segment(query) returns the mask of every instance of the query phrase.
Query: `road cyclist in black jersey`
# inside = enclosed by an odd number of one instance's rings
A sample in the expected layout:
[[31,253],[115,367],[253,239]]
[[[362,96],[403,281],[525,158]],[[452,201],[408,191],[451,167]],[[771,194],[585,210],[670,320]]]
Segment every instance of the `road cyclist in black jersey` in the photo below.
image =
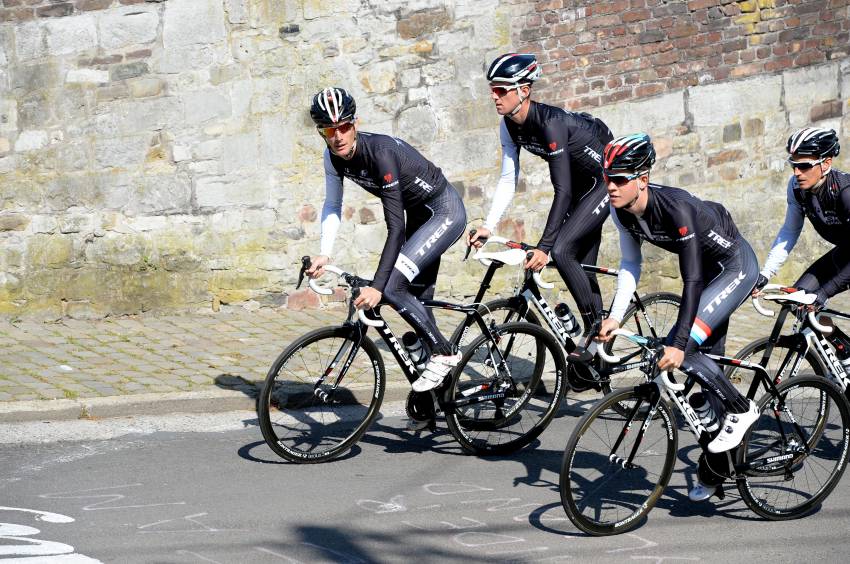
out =
[[[619,230],[622,256],[616,293],[610,316],[601,323],[599,337],[604,343],[618,327],[640,275],[642,257],[639,244],[644,240],[678,255],[681,276],[683,280],[682,303],[676,323],[669,336],[657,368],[668,371],[678,368],[701,383],[715,414],[726,413],[707,448],[710,453],[725,452],[738,446],[746,431],[759,418],[756,404],[739,393],[720,369],[703,351],[721,354],[730,316],[750,294],[757,280],[758,264],[753,250],[737,229],[728,211],[718,203],[701,200],[681,189],[649,183],[649,172],[655,161],[655,150],[648,135],[641,133],[617,138],[606,146],[603,159],[604,175],[611,201],[612,217]],[[716,492],[717,486],[708,486],[698,483],[688,494],[692,501],[706,500]]]
[[438,329],[433,313],[419,301],[433,297],[441,257],[465,231],[466,213],[461,197],[438,168],[406,142],[390,136],[358,131],[355,99],[343,88],[325,88],[312,98],[311,116],[327,146],[324,155],[326,192],[321,219],[321,253],[311,258],[311,266],[305,273],[312,278],[321,276],[332,255],[334,242],[342,213],[343,179],[347,178],[381,199],[388,233],[371,286],[362,289],[354,304],[358,309],[370,309],[385,300],[411,325],[419,339],[432,354],[426,365],[421,358],[416,361],[424,366],[412,387],[419,393],[438,387],[461,358]]
[[850,188],[850,174],[832,168],[833,158],[839,154],[840,148],[839,140],[834,130],[807,126],[791,135],[787,142],[788,161],[793,173],[788,182],[786,192],[787,206],[785,220],[774,241],[758,280],[757,289],[762,288],[784,263],[797,241],[807,217],[820,237],[836,246],[810,265],[793,287],[818,295],[817,304],[822,307],[828,299],[850,287]]
[[487,75],[496,112],[505,118],[500,122],[500,140],[502,148],[502,170],[490,210],[483,225],[468,236],[467,242],[479,248],[492,233],[513,198],[519,173],[519,156],[521,148],[547,161],[554,194],[543,233],[525,267],[538,272],[552,259],[577,304],[586,336],[604,308],[595,273],[584,270],[582,264],[596,265],[602,226],[609,213],[608,198],[602,178],[600,164],[604,145],[614,137],[607,126],[600,120],[586,113],[575,113],[531,100],[530,96],[532,85],[540,76],[540,67],[534,55],[509,53],[496,58],[490,66]]

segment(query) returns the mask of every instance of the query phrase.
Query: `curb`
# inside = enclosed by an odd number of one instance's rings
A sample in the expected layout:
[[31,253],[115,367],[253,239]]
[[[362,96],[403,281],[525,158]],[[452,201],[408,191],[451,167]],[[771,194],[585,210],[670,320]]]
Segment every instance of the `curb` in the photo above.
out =
[[[148,415],[165,415],[181,413],[212,413],[232,411],[256,411],[256,400],[250,390],[234,390],[213,389],[193,392],[151,393],[126,396],[111,396],[73,400],[67,399],[0,402],[0,423],[18,423],[38,421],[64,421],[82,419],[99,419]],[[404,401],[410,389],[408,382],[387,382],[383,402]]]

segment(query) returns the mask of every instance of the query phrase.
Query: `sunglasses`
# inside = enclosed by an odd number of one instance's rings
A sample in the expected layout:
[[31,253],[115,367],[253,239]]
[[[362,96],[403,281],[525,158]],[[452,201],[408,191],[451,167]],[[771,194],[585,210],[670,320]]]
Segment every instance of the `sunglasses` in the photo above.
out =
[[349,132],[353,127],[353,123],[347,122],[336,126],[326,127],[321,126],[317,126],[317,130],[326,138],[333,138],[335,134],[338,130],[342,134]]
[[820,164],[824,162],[826,158],[822,158],[814,161],[795,161],[789,158],[787,161],[791,168],[800,170],[801,172],[805,172],[811,170],[815,166]]
[[491,84],[490,88],[491,92],[495,94],[500,98],[506,95],[509,91],[514,90],[518,90],[522,85],[517,85],[505,87],[506,86],[492,86]]
[[641,176],[641,173],[635,173],[628,175],[617,174],[611,175],[603,172],[603,178],[606,183],[613,183],[617,186],[622,186],[628,183],[628,182]]

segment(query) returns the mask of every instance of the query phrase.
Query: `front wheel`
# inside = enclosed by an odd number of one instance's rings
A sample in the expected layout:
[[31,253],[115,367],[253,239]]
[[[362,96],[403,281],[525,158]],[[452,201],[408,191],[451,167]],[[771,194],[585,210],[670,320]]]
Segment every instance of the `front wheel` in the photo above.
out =
[[483,334],[470,344],[454,372],[443,399],[448,428],[464,449],[470,453],[482,455],[510,453],[530,443],[545,429],[557,410],[564,392],[566,365],[561,347],[549,333],[541,327],[527,323],[511,323],[494,327],[494,340]]
[[319,328],[301,337],[284,350],[270,368],[258,400],[258,415],[261,431],[266,442],[275,453],[289,461],[301,463],[314,463],[326,461],[345,452],[359,439],[377,415],[383,396],[385,384],[383,362],[376,346],[370,339],[360,337],[353,326]]
[[[581,530],[591,535],[600,536],[624,533],[641,525],[668,483],[675,463],[677,448],[677,431],[669,407],[657,397],[653,401],[650,384],[638,388],[617,390],[599,400],[582,418],[574,430],[566,446],[560,477],[560,491],[562,504],[570,520]],[[651,410],[652,404],[657,404],[657,409]]]

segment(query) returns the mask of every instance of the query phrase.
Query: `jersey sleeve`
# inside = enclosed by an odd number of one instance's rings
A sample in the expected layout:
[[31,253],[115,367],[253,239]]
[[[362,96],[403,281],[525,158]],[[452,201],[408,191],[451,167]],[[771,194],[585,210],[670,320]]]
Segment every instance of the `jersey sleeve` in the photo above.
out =
[[510,136],[503,118],[500,124],[499,134],[502,151],[502,165],[500,177],[496,187],[491,207],[484,224],[487,229],[493,231],[508,207],[514,195],[519,172],[519,148]]
[[569,212],[572,201],[571,169],[570,156],[568,149],[569,134],[568,128],[549,122],[543,127],[544,141],[548,150],[548,160],[551,180],[554,192],[553,200],[543,233],[537,245],[539,249],[548,253],[554,244],[558,233]]
[[371,286],[379,291],[383,291],[405,240],[405,216],[401,188],[399,180],[401,168],[398,155],[389,151],[380,151],[376,156],[376,165],[380,175],[378,181],[381,188],[381,199],[387,230],[387,236]]
[[321,221],[320,254],[330,257],[333,251],[334,243],[341,221],[343,189],[342,178],[332,165],[329,152],[326,148],[324,155],[325,187],[325,198],[322,210]]
[[786,192],[787,208],[784,222],[772,244],[771,249],[761,271],[762,275],[769,279],[779,270],[789,256],[790,252],[796,244],[803,228],[805,215],[801,205],[794,196],[793,189],[795,181],[793,177],[789,181]]
[[669,219],[670,224],[671,237],[680,244],[679,253],[679,265],[681,277],[683,281],[682,300],[677,321],[677,330],[671,345],[681,350],[685,350],[697,313],[702,292],[705,285],[703,278],[702,257],[702,251],[697,235],[697,213],[694,207],[690,205],[682,205],[674,211]]
[[632,296],[636,289],[640,277],[642,265],[642,256],[640,242],[625,229],[617,216],[616,210],[612,206],[610,216],[618,229],[621,253],[621,258],[617,281],[616,291],[609,317],[613,318],[622,323],[626,311],[630,303]]

